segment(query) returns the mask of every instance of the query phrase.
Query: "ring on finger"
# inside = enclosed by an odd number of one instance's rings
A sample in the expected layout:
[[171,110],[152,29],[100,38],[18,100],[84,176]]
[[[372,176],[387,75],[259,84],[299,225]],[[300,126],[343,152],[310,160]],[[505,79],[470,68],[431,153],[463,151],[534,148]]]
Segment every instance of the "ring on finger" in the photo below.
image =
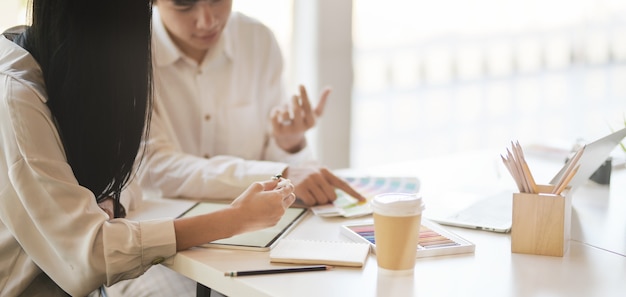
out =
[[[282,203],[283,208],[287,208],[295,201],[296,195],[294,193],[290,193],[289,195],[283,198]],[[290,201],[289,197],[290,199],[293,194],[293,199],[291,200]]]

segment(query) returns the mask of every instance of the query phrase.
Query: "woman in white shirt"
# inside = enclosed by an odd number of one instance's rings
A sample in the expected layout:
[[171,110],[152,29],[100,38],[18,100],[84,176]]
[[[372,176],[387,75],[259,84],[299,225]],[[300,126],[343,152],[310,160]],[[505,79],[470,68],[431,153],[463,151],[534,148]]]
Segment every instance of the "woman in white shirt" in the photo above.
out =
[[286,107],[283,101],[286,97],[282,85],[283,63],[280,49],[271,31],[259,21],[232,11],[232,1],[156,0],[153,24],[155,91],[155,110],[147,147],[145,163],[140,174],[142,186],[160,191],[159,195],[170,197],[183,197],[203,199],[236,197],[248,184],[280,172],[296,185],[296,195],[305,205],[326,204],[336,199],[335,187],[359,199],[365,199],[345,182],[330,171],[314,162],[312,152],[306,142],[305,132],[315,125],[316,118],[320,115],[328,92],[324,92],[317,108],[311,107],[305,89],[301,87],[299,96],[292,97],[291,107]]
[[140,222],[123,219],[124,207],[121,202],[123,195],[136,195],[141,192],[131,191],[137,154],[149,120],[151,101],[150,0],[119,0],[97,1],[71,0],[32,0],[32,27],[12,41],[0,35],[0,296],[73,296],[98,295],[98,287],[141,275],[153,265],[166,261],[178,251],[206,242],[274,225],[295,198],[292,184],[279,188],[275,180],[254,183],[225,210],[182,220],[165,219]]

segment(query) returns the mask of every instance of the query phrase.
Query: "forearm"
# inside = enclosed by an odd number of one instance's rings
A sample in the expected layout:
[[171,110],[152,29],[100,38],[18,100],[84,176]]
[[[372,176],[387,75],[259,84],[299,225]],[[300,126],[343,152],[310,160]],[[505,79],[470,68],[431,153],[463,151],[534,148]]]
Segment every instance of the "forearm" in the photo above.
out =
[[292,154],[300,152],[301,150],[305,148],[307,143],[306,138],[304,133],[296,135],[292,135],[281,137],[276,137],[276,142],[279,147],[286,152]]
[[176,246],[178,251],[184,250],[198,245],[233,236],[242,232],[243,228],[241,222],[241,217],[237,215],[236,210],[232,208],[227,208],[210,213],[193,217],[178,219],[174,221],[174,227],[176,235]]
[[287,165],[298,165],[300,164],[314,162],[315,158],[311,147],[307,145],[298,152],[293,154],[287,152],[281,149],[273,138],[270,138],[267,145],[264,157],[266,160],[270,160],[274,161],[281,162]]
[[164,197],[183,197],[197,199],[213,199],[234,198],[243,192],[247,186],[256,181],[264,180],[281,171],[285,166],[284,164],[264,161],[247,160],[230,156],[218,156],[206,159],[180,153],[167,154],[165,153],[161,156],[155,156],[145,164],[146,169],[140,178],[143,187],[159,189]]

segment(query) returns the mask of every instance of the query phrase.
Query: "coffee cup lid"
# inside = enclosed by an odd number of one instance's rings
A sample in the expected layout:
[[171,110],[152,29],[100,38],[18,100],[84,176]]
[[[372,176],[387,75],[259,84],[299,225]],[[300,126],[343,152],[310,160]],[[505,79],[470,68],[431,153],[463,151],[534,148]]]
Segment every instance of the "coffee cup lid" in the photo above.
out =
[[425,207],[421,195],[418,193],[384,193],[375,196],[371,203],[372,210],[376,213],[389,216],[407,216],[421,214]]

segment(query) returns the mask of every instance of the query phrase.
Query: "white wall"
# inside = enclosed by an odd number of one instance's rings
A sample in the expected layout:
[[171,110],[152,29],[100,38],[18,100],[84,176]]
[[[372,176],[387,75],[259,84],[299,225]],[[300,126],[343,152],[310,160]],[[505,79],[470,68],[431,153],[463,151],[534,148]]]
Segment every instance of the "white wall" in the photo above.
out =
[[353,73],[352,60],[352,1],[319,0],[317,1],[296,1],[294,7],[294,15],[293,56],[291,62],[295,70],[295,81],[305,82],[313,92],[330,85],[333,89],[323,116],[319,122],[317,127],[309,137],[315,144],[316,155],[321,163],[331,168],[344,168],[350,166],[350,139]]

